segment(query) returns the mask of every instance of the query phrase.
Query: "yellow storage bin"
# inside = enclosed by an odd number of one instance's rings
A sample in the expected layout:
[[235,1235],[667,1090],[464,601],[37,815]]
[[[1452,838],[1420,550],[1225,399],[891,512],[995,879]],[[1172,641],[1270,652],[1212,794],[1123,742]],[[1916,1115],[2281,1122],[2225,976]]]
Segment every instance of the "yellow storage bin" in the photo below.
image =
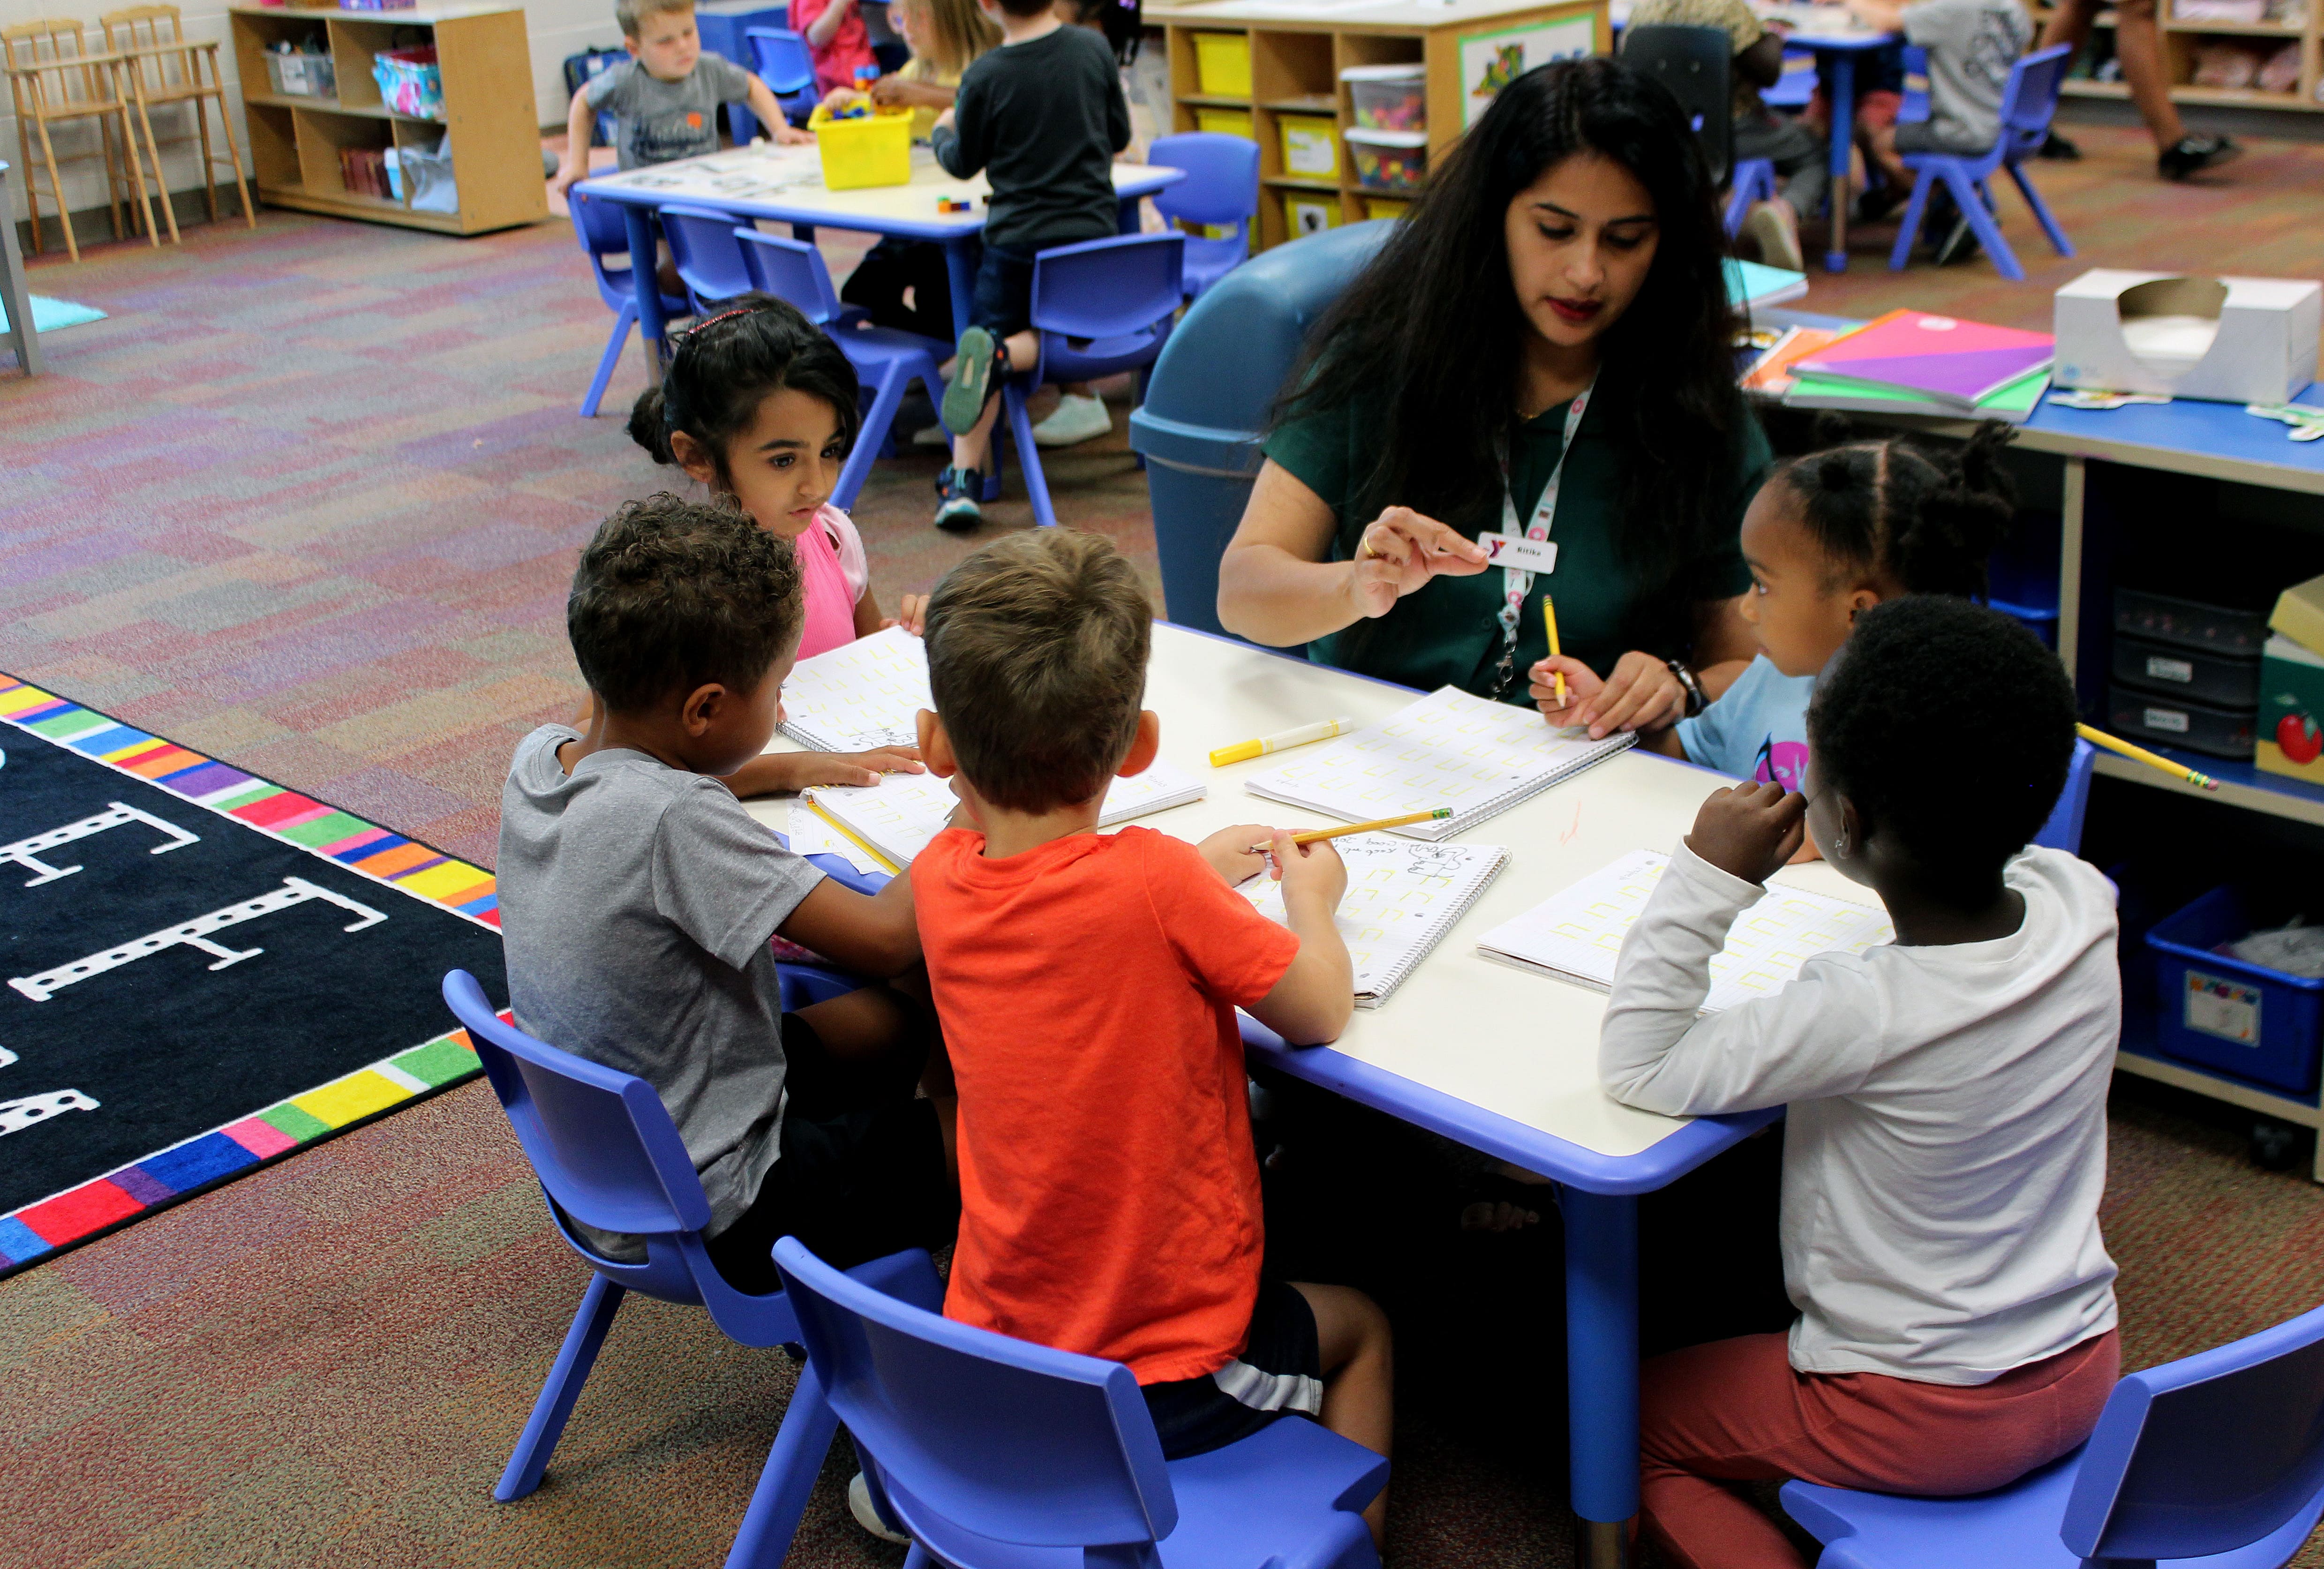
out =
[[1249,111],[1201,107],[1194,110],[1197,129],[1201,132],[1231,134],[1255,140],[1253,114]]
[[876,110],[867,117],[834,118],[825,106],[818,105],[810,115],[809,127],[816,136],[825,186],[831,190],[903,185],[910,180],[911,109]]
[[1404,217],[1411,204],[1405,200],[1373,198],[1366,198],[1366,213],[1369,219],[1397,219]]
[[1252,95],[1252,72],[1250,38],[1244,33],[1201,32],[1194,33],[1199,88],[1205,97],[1248,97]]
[[1339,175],[1337,125],[1332,116],[1284,114],[1277,118],[1282,146],[1285,175],[1336,180]]
[[1296,239],[1341,226],[1342,220],[1340,199],[1336,194],[1286,192],[1283,198],[1286,224],[1290,239]]

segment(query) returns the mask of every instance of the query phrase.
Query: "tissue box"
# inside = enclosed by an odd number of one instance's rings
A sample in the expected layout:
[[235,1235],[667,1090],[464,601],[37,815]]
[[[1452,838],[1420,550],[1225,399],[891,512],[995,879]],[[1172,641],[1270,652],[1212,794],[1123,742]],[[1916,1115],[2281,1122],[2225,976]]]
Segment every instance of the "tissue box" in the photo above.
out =
[[2056,358],[2052,374],[2055,385],[2246,403],[2285,401],[2317,377],[2319,325],[2324,325],[2324,287],[2314,281],[2232,277],[2209,278],[2098,268],[2058,291],[2053,303]]
[[2280,634],[2269,639],[2261,659],[2260,703],[2256,725],[2255,763],[2262,771],[2324,786],[2324,657]]

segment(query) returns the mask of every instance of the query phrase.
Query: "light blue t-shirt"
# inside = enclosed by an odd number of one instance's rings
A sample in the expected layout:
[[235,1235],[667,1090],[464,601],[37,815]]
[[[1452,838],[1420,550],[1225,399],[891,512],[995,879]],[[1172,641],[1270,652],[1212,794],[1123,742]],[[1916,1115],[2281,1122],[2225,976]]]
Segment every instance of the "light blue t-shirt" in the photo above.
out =
[[1805,717],[1816,679],[1815,676],[1785,677],[1765,654],[1757,656],[1728,690],[1697,716],[1680,721],[1675,729],[1689,761],[1736,777],[1779,783],[1789,790],[1802,790],[1809,752]]

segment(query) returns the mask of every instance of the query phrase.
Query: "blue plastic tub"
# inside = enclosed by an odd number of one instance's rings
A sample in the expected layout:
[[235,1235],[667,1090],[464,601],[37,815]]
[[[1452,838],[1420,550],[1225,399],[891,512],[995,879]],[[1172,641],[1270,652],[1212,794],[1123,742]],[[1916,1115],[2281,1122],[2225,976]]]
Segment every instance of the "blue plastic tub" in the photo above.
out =
[[2223,886],[2153,925],[2145,939],[2155,962],[2157,990],[2157,1046],[2163,1054],[2255,1084],[2303,1097],[2314,1094],[2319,1082],[2320,1020],[2324,1020],[2324,981],[2293,976],[2213,950],[2278,922],[2254,915],[2239,890]]

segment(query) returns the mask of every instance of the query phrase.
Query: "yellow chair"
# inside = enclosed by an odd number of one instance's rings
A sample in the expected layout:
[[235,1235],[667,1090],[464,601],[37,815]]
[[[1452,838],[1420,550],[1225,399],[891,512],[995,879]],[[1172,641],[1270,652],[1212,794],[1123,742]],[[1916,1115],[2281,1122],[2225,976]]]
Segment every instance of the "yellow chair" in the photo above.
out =
[[[221,162],[230,167],[248,226],[255,227],[254,209],[239,158],[223,88],[216,43],[187,41],[179,5],[161,4],[134,6],[101,14],[106,50],[121,57],[118,70],[128,85],[173,242],[180,236],[161,171],[161,146],[199,143],[208,216],[213,224],[219,219],[217,176]],[[150,111],[176,105],[188,106],[194,120],[193,134],[156,143]],[[224,160],[216,155],[209,134],[205,100],[217,101],[226,152]]]
[[[125,186],[133,204],[142,208],[144,194],[142,171],[109,55],[89,56],[78,20],[51,17],[0,27],[0,57],[9,78],[25,174],[25,193],[35,254],[42,251],[37,170],[44,169],[72,261],[80,258],[60,180],[51,127],[78,122],[95,121],[106,165],[115,238],[125,237],[121,198]],[[114,145],[114,123],[119,120],[127,173]],[[143,224],[150,241],[159,245],[152,213],[143,209]],[[92,159],[100,153],[67,154],[66,162]],[[36,136],[41,162],[33,162]]]

